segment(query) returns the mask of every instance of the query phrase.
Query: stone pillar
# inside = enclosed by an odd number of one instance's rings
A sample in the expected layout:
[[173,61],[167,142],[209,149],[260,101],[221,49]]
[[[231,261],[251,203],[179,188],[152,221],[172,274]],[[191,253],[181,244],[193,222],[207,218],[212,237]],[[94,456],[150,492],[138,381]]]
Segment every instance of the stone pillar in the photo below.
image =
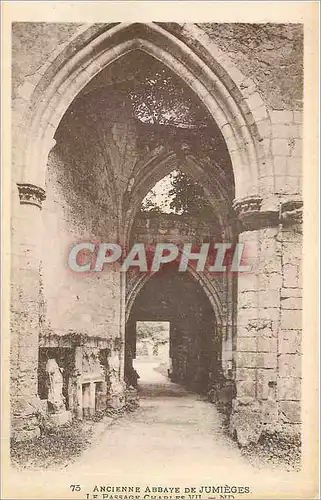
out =
[[[284,335],[289,336],[300,329],[300,318],[291,316],[292,312],[283,310],[284,274],[286,269],[283,236],[282,203],[274,204],[273,208],[265,209],[263,200],[258,197],[251,197],[234,203],[240,222],[240,230],[239,241],[245,245],[245,254],[247,262],[252,268],[249,273],[239,274],[238,285],[237,337],[235,359],[237,396],[234,402],[231,424],[231,431],[237,434],[239,442],[244,445],[258,440],[263,430],[276,429],[282,422],[282,408],[286,406],[286,410],[294,418],[298,418],[292,404],[281,402],[280,397],[285,397],[284,381],[279,380],[281,375],[287,379],[291,379],[296,361],[288,359],[289,353],[283,358],[279,350],[284,348]],[[295,383],[289,381],[289,398],[294,396],[293,386]],[[291,327],[285,329],[285,321],[290,321]]]
[[95,409],[96,405],[95,406],[96,394],[96,385],[94,381],[92,381],[91,383],[90,381],[89,389],[90,393],[89,394],[89,412],[92,417],[95,413]]
[[221,363],[223,375],[226,379],[230,379],[233,371],[233,352],[234,330],[234,313],[235,291],[235,281],[234,277],[224,272],[222,286],[223,290],[222,311],[222,323],[218,325],[218,334],[221,341],[222,348],[221,353]]
[[282,285],[281,289],[280,326],[278,346],[278,366],[277,393],[279,420],[284,430],[288,433],[299,433],[301,418],[301,339],[302,333],[301,329],[302,311],[302,272],[301,268],[302,258],[302,202],[298,200],[291,200],[282,204],[280,212],[282,231],[280,237],[282,248]]
[[12,341],[12,385],[11,389],[12,403],[12,436],[16,439],[26,439],[36,437],[39,433],[36,416],[41,407],[38,395],[38,360],[39,338],[40,257],[41,221],[41,204],[45,197],[45,191],[38,186],[24,183],[18,185],[20,205],[13,217],[15,236],[13,244],[12,281],[13,285],[11,327],[13,332]]

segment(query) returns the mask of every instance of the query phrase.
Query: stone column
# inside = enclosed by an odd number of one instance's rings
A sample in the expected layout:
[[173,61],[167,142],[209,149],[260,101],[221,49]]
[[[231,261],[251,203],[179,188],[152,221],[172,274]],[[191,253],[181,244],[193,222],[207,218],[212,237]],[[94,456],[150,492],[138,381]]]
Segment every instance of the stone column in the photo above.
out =
[[[291,313],[283,311],[282,303],[284,291],[283,285],[285,268],[284,255],[282,204],[278,201],[272,205],[255,196],[234,202],[240,222],[240,230],[239,241],[245,245],[245,254],[247,262],[252,268],[251,272],[238,275],[238,286],[237,336],[235,357],[237,396],[234,402],[231,420],[231,431],[236,433],[239,441],[242,445],[257,441],[264,429],[275,429],[282,421],[282,406],[280,396],[284,397],[284,385],[280,378],[281,374],[288,379],[293,375],[295,360],[281,357],[280,352],[284,330],[285,321],[290,321],[292,330],[300,329],[299,318],[290,317]],[[294,408],[287,403],[286,410],[295,413]],[[289,389],[289,397],[293,397],[293,391]],[[286,335],[292,335],[287,328]],[[284,368],[288,361],[288,369]]]
[[301,342],[302,332],[301,328],[302,312],[302,272],[301,268],[302,258],[302,201],[297,199],[281,203],[280,215],[282,226],[281,238],[282,252],[282,277],[279,338],[278,345],[278,366],[277,393],[279,420],[286,433],[299,433],[301,420]]
[[95,406],[96,394],[96,385],[94,381],[91,381],[89,387],[89,413],[92,417],[95,413],[96,405]]
[[39,428],[37,424],[36,414],[41,408],[38,396],[38,360],[39,338],[40,257],[41,221],[41,205],[45,197],[45,192],[41,187],[31,184],[18,184],[18,189],[20,204],[13,216],[13,223],[15,235],[13,240],[12,257],[12,303],[11,328],[13,333],[11,342],[12,362],[12,385],[11,389],[12,405],[12,436],[16,439],[27,439],[39,435]]

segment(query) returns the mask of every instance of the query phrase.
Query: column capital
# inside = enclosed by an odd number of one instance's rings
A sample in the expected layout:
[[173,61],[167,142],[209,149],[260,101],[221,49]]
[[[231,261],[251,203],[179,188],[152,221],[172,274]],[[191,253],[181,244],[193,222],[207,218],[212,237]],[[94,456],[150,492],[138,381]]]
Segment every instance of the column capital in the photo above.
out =
[[17,183],[18,190],[19,192],[20,204],[29,204],[37,206],[41,209],[42,207],[42,203],[46,197],[45,190],[39,186],[33,184],[25,183]]
[[303,215],[303,200],[289,200],[281,203],[280,210],[280,221],[284,228],[293,228],[294,231],[302,233]]
[[303,204],[302,199],[295,198],[288,200],[282,200],[275,198],[264,200],[260,196],[256,195],[234,200],[233,206],[239,222],[239,232],[250,231],[272,227],[276,227],[281,224],[285,228],[293,227],[293,229],[301,232],[301,228],[303,217]]
[[279,214],[277,209],[262,210],[262,205],[263,199],[258,195],[254,195],[243,198],[234,200],[233,206],[238,218],[240,225],[239,232],[257,230],[269,227],[274,227],[278,225],[279,221]]

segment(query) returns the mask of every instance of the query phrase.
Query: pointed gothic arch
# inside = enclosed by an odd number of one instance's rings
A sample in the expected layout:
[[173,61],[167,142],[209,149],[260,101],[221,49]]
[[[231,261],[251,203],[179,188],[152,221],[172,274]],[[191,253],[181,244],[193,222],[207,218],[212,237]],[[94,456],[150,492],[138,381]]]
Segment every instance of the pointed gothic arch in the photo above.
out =
[[[45,67],[40,69],[33,82],[28,82],[25,94],[26,110],[23,115],[24,129],[16,134],[15,139],[20,143],[14,160],[20,174],[19,181],[44,186],[45,171],[48,154],[52,146],[55,132],[62,117],[71,103],[87,83],[103,69],[130,51],[141,50],[162,62],[182,79],[195,93],[206,107],[218,125],[226,142],[233,165],[237,198],[259,193],[259,179],[269,160],[265,154],[254,116],[257,108],[265,110],[264,105],[253,84],[253,96],[244,96],[239,88],[243,76],[217,49],[211,65],[204,61],[198,50],[192,50],[184,40],[184,34],[189,28],[184,25],[179,39],[165,28],[155,23],[138,24],[119,23],[115,25],[97,25],[84,30],[69,43],[56,58]],[[198,44],[202,45],[202,41],[198,38]]]

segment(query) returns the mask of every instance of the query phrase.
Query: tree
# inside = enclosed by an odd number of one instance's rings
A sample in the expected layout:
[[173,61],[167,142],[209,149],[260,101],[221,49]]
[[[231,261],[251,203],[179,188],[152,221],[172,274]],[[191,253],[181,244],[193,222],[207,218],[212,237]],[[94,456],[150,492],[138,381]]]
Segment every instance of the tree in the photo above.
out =
[[168,192],[172,199],[170,203],[170,208],[173,209],[174,213],[178,213],[191,216],[206,218],[214,216],[214,210],[207,198],[202,187],[191,179],[183,172],[178,172],[172,175],[172,189]]
[[148,196],[144,198],[140,208],[141,212],[146,213],[148,213],[161,214],[162,212],[161,206],[157,203],[156,198],[156,194],[154,190],[152,189],[148,194]]
[[169,336],[169,328],[168,323],[160,322],[153,322],[147,321],[149,322],[138,322],[136,328],[137,336],[137,340],[146,339],[150,339],[154,343],[160,344],[168,342]]

